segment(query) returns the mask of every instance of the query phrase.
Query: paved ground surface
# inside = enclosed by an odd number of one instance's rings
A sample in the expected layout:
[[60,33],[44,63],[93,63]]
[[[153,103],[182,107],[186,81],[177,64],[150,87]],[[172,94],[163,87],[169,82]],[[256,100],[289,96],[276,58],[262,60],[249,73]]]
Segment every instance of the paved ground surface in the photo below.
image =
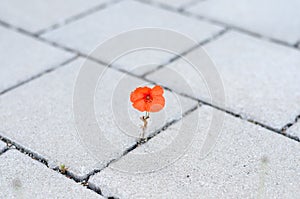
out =
[[[33,1],[10,0],[0,2],[0,152],[0,198],[186,198],[298,198],[300,194],[300,6],[299,1],[269,0],[258,1],[210,0],[115,0]],[[203,47],[214,62],[223,82],[226,98],[225,104],[212,102],[204,80],[200,78],[188,63],[171,53],[149,49],[128,54],[115,62],[102,77],[104,85],[99,84],[95,91],[95,117],[108,142],[119,150],[103,150],[101,158],[94,158],[91,146],[83,145],[77,132],[73,112],[73,93],[78,73],[87,56],[97,45],[122,32],[142,27],[155,27],[171,29],[187,35],[196,41],[197,45],[183,45],[179,50],[185,57],[194,57]],[[139,136],[140,129],[139,113],[132,109],[128,100],[129,94],[135,87],[154,83],[164,85],[167,89],[165,93],[166,105],[164,111],[152,115],[147,134],[150,139],[140,146],[135,138]],[[149,155],[175,144],[181,145],[176,140],[186,141],[186,135],[196,129],[192,142],[175,161],[167,162],[172,153],[159,157],[158,165],[163,164],[169,165],[155,171],[137,174],[117,170],[124,165],[131,165],[130,169],[147,170],[131,162],[140,154]],[[215,114],[224,114],[224,122],[213,150],[203,159],[200,147],[205,143],[206,133],[211,126]],[[88,57],[87,64],[96,70],[104,70],[107,57]],[[127,109],[128,115],[118,114],[118,111]],[[113,105],[110,95],[119,100]],[[198,117],[198,123],[193,122]]]

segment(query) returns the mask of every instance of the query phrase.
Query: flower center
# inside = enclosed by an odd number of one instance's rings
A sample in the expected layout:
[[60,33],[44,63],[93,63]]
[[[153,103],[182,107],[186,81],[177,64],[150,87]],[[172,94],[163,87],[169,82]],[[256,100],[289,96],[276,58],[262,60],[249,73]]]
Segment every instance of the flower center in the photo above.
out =
[[145,99],[146,102],[151,102],[152,100],[150,95],[147,95]]

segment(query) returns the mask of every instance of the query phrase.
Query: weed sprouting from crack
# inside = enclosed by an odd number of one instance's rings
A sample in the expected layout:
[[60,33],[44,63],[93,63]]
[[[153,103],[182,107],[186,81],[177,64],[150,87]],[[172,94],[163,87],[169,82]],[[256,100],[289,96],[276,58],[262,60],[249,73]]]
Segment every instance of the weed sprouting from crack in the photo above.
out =
[[[201,104],[198,104],[195,106],[183,113],[181,117],[173,120],[167,123],[162,127],[151,134],[147,136],[144,142],[137,141],[131,146],[126,149],[119,157],[112,160],[108,162],[105,166],[100,169],[95,170],[89,173],[85,179],[83,180],[87,182],[88,182],[90,178],[103,170],[108,167],[115,162],[116,162],[129,153],[134,150],[141,145],[145,144],[150,140],[159,134],[167,129],[171,126],[179,121],[184,117],[190,114],[196,110],[197,110],[200,105],[201,107]],[[98,188],[92,184],[89,184],[90,187],[96,190]],[[107,198],[116,198],[111,196]],[[101,190],[100,191],[101,193]]]

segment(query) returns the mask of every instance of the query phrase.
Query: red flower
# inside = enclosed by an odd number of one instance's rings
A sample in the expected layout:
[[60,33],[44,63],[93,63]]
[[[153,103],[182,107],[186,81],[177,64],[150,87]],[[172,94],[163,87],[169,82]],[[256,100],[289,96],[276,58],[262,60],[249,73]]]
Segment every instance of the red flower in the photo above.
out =
[[130,100],[133,104],[133,107],[138,110],[142,112],[146,111],[147,112],[157,112],[164,108],[165,103],[165,99],[163,96],[164,91],[162,87],[160,86],[154,86],[152,89],[148,87],[140,87],[136,88],[132,93],[131,91]]

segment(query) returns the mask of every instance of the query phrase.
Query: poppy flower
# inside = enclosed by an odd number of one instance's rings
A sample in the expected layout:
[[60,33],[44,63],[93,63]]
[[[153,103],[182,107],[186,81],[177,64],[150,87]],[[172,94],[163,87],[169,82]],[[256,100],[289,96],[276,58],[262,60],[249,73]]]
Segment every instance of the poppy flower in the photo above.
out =
[[134,108],[142,112],[146,111],[147,112],[157,112],[164,108],[165,103],[165,99],[163,96],[164,91],[162,87],[160,86],[154,86],[152,89],[148,87],[140,87],[136,88],[132,93],[131,91],[130,99]]

